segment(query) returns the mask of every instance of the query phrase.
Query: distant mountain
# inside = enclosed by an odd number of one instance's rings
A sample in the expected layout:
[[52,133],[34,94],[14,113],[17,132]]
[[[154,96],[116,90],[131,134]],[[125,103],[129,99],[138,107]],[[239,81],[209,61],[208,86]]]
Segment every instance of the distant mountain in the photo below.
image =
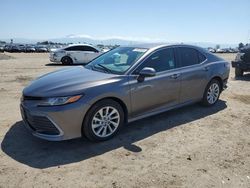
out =
[[[22,43],[35,44],[35,43],[47,40],[49,41],[61,43],[86,43],[95,45],[99,44],[110,45],[126,45],[142,43],[165,43],[163,42],[170,43],[182,43],[180,42],[169,42],[163,41],[160,39],[141,38],[121,37],[117,36],[111,37],[94,37],[87,35],[67,35],[69,36],[59,38],[47,39],[35,39],[17,38],[13,38],[13,42],[16,43]],[[225,44],[206,42],[183,42],[186,44],[190,44],[200,46],[205,48],[210,47],[214,47],[218,44],[219,44],[221,48],[226,48],[231,47],[233,48],[238,46],[238,44]],[[5,42],[10,42],[10,39],[1,39],[0,37],[0,40],[7,41]]]
[[50,41],[54,42],[71,43],[80,43],[97,44],[114,45],[118,44],[119,45],[124,45],[141,43],[141,41],[139,39],[138,41],[134,39],[125,38],[119,37],[109,37],[111,38],[105,37],[101,38],[88,36],[89,35],[69,35],[67,36],[62,38],[58,38],[50,39]]

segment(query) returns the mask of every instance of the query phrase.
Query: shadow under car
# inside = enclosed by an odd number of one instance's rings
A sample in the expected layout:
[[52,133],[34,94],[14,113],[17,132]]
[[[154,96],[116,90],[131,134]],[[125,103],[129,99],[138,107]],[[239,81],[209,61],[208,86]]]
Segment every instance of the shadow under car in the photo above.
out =
[[160,132],[165,131],[174,127],[197,120],[216,113],[225,109],[227,106],[225,101],[219,100],[217,104],[211,107],[203,107],[198,104],[187,106],[179,109],[173,110],[128,124],[122,128],[120,132],[112,139],[104,142],[93,143],[82,138],[58,142],[51,142],[39,139],[31,135],[24,126],[22,121],[16,122],[7,132],[1,144],[1,150],[13,159],[19,162],[34,168],[44,169],[45,168],[77,162],[81,161],[100,155],[118,148],[122,147],[132,152],[140,152],[143,150],[134,144],[136,142],[144,139]]

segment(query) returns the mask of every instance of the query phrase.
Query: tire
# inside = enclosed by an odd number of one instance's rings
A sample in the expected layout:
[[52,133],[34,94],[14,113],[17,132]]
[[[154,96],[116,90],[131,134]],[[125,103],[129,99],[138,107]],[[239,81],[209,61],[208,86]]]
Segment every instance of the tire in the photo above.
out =
[[243,70],[239,68],[236,67],[235,70],[235,77],[239,77],[243,76]]
[[69,65],[73,64],[73,61],[70,57],[66,56],[62,58],[61,61],[63,65]]
[[205,90],[203,95],[202,104],[205,106],[211,106],[217,103],[220,96],[221,90],[221,85],[219,81],[215,79],[212,79],[208,84]]
[[[117,134],[117,133],[123,125],[124,123],[124,112],[120,104],[117,102],[113,100],[109,99],[105,99],[93,105],[87,113],[84,120],[82,128],[82,134],[86,136],[89,140],[94,141],[103,141],[107,140],[111,138]],[[107,109],[109,114],[110,115],[105,115],[107,114]]]

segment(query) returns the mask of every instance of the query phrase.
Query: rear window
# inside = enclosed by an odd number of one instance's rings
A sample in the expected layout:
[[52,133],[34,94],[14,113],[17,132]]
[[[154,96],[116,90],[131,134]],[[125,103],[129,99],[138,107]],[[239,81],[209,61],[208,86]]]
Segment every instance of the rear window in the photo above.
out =
[[72,46],[64,49],[67,51],[86,51],[93,52],[97,52],[99,51],[94,48],[89,46],[82,46],[78,45],[80,46]]
[[197,51],[199,59],[199,63],[204,62],[206,59],[206,57],[201,53]]
[[83,51],[97,52],[99,51],[94,48],[89,46],[84,46],[84,50]]
[[203,54],[199,52],[195,49],[186,47],[181,47],[178,49],[181,61],[181,67],[184,67],[193,65],[198,64],[206,60],[206,58]]
[[77,46],[71,46],[73,47],[68,47],[64,49],[67,51],[77,51]]

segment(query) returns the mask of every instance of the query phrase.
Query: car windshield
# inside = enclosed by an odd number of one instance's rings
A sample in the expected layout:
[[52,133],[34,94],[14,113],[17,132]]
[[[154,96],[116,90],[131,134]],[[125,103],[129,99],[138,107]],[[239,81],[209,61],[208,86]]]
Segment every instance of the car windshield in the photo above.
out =
[[86,68],[98,71],[115,74],[123,74],[142,56],[148,49],[143,48],[127,47],[118,47],[100,56],[92,61],[87,65],[85,66]]

